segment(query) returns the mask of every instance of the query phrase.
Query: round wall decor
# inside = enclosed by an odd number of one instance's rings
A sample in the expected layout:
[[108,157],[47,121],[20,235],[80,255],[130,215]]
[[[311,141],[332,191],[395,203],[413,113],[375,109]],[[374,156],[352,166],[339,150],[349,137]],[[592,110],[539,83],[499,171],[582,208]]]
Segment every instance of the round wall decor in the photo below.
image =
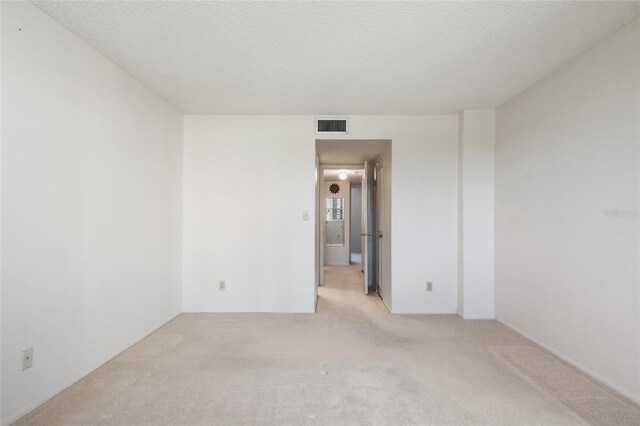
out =
[[329,191],[333,194],[338,194],[340,190],[340,186],[338,184],[334,183],[331,183],[329,187]]

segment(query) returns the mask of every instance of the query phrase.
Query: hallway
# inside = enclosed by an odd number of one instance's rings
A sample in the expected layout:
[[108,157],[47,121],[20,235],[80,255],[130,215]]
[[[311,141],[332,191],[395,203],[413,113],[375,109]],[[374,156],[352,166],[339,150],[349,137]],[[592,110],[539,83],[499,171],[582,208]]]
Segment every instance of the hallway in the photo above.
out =
[[353,321],[374,319],[389,312],[378,295],[371,294],[367,296],[364,292],[364,279],[360,264],[347,266],[325,266],[324,273],[325,284],[318,289],[318,302],[316,315],[324,315],[329,313],[354,316]]
[[201,425],[206,424],[280,425],[319,424],[362,424],[385,425],[422,424],[640,424],[640,411],[541,349],[493,321],[465,321],[454,315],[426,316],[390,315],[378,296],[364,296],[359,266],[326,267],[325,286],[320,288],[316,315],[294,314],[183,314],[28,415],[19,424]]

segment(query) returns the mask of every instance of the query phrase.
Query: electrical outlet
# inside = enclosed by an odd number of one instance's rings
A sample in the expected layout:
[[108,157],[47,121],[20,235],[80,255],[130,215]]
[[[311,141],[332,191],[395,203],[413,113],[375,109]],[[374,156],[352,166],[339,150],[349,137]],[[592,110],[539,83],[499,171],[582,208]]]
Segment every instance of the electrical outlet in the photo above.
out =
[[30,369],[33,365],[33,347],[32,347],[22,351],[22,370]]
[[219,289],[220,291],[224,291],[226,288],[226,284],[224,280],[220,280],[222,281],[219,281]]
[[310,219],[310,215],[308,210],[304,210],[303,213],[303,219],[304,221],[308,221]]
[[426,291],[428,292],[432,292],[433,290],[433,283],[431,282],[426,282]]

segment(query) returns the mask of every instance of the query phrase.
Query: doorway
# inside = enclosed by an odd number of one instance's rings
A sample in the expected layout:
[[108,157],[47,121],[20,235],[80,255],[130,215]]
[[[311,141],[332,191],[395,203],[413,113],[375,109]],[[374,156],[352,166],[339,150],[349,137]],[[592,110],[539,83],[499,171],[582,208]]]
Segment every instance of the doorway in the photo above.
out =
[[322,215],[324,219],[324,228],[321,232],[325,235],[324,254],[324,266],[331,266],[357,264],[361,264],[361,243],[360,239],[361,225],[361,189],[364,172],[361,166],[352,165],[348,166],[334,166],[339,168],[330,168],[324,167],[321,192],[324,209]]
[[361,273],[362,295],[379,295],[389,310],[391,290],[390,269],[391,261],[390,238],[390,182],[391,140],[340,140],[316,140],[317,193],[316,208],[316,289],[324,284],[324,272],[330,267],[333,275],[342,268],[357,268]]

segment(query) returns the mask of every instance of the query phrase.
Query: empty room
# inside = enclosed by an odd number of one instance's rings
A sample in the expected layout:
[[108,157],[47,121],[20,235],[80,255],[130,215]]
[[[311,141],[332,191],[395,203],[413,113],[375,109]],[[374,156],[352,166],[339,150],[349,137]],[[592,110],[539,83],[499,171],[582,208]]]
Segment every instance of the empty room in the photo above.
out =
[[0,424],[14,425],[640,425],[640,1],[55,1],[1,1],[0,122]]

